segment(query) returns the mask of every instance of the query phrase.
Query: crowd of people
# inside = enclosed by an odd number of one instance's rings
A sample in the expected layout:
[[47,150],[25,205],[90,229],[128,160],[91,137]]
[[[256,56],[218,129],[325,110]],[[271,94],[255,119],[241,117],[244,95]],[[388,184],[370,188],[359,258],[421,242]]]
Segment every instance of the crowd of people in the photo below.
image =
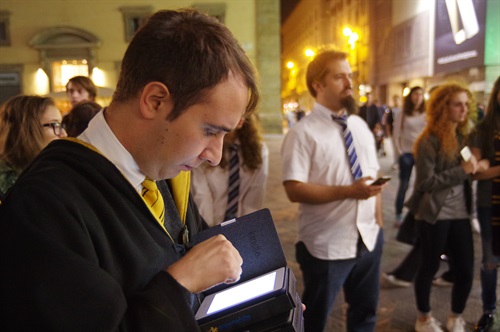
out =
[[[97,88],[89,77],[75,76],[65,86],[72,109],[64,116],[50,97],[21,95],[10,98],[0,108],[0,256],[3,264],[0,274],[0,325],[8,330],[67,330],[199,331],[194,315],[205,290],[222,283],[237,283],[245,264],[233,244],[220,234],[192,247],[191,239],[201,230],[264,208],[270,155],[255,111],[259,98],[254,68],[231,32],[217,20],[193,10],[165,10],[156,13],[137,31],[124,56],[116,90],[109,106],[96,104]],[[283,186],[289,200],[299,204],[298,231],[295,255],[303,276],[304,331],[324,331],[330,311],[342,289],[347,306],[347,331],[376,331],[381,276],[397,286],[414,286],[417,332],[444,331],[431,312],[430,290],[444,253],[450,258],[450,272],[453,276],[450,313],[445,324],[447,331],[466,331],[462,316],[472,287],[474,255],[470,218],[475,210],[480,223],[483,254],[480,274],[483,312],[473,330],[483,332],[492,326],[496,307],[496,290],[500,251],[500,77],[494,84],[483,120],[477,123],[471,115],[477,108],[473,93],[463,84],[445,83],[432,90],[427,101],[422,86],[412,87],[400,106],[400,96],[395,96],[392,108],[382,107],[368,93],[366,104],[358,108],[353,96],[352,71],[346,53],[330,49],[317,54],[307,66],[306,85],[315,103],[310,113],[302,116],[286,133],[281,150]],[[394,220],[396,228],[412,219],[415,240],[413,248],[397,269],[387,274],[380,271],[384,238],[381,194],[386,185],[375,181],[380,175],[379,157],[385,154],[383,138],[392,139],[399,178]],[[477,198],[473,200],[473,182],[477,180]],[[414,171],[413,193],[407,194]]]

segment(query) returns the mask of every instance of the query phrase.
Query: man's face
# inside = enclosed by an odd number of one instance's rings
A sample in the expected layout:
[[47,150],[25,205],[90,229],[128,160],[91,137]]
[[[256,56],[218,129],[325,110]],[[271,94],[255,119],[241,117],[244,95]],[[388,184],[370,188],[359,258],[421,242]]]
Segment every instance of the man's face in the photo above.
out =
[[180,171],[188,171],[206,162],[213,166],[218,165],[221,159],[224,136],[230,131],[236,128],[244,114],[248,101],[248,89],[241,79],[230,74],[228,79],[218,84],[207,96],[204,101],[191,106],[177,118],[173,121],[166,120],[157,124],[150,141],[152,149],[148,149],[144,156],[145,163],[138,162],[144,174],[154,179],[174,178]]
[[67,86],[67,88],[66,93],[71,104],[74,106],[78,103],[85,100],[89,100],[90,99],[90,95],[88,91],[78,84],[75,84],[71,82],[69,82]]
[[373,97],[371,94],[367,94],[367,100],[366,104],[369,105],[370,105],[374,104]]
[[317,101],[324,106],[335,112],[341,110],[343,107],[343,99],[352,97],[353,92],[352,87],[352,72],[349,63],[345,60],[340,59],[338,60],[332,60],[327,67],[328,72],[327,73],[321,82],[317,82],[315,86],[317,93]]

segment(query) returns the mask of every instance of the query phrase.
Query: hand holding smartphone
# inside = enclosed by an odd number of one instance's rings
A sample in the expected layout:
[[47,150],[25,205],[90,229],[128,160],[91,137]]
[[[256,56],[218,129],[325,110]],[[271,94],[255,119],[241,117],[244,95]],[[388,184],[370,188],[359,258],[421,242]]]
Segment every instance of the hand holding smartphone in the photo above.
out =
[[468,146],[465,146],[460,152],[461,155],[464,161],[467,162],[471,159],[472,155],[471,151]]
[[391,180],[391,176],[384,176],[380,177],[370,184],[370,185],[375,186],[382,185]]

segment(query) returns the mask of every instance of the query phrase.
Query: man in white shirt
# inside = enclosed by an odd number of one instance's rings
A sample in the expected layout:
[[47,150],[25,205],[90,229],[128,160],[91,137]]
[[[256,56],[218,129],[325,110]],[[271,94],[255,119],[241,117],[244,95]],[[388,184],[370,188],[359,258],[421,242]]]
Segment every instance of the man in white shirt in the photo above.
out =
[[[364,120],[355,115],[355,102],[352,96],[352,72],[344,52],[326,51],[317,55],[307,68],[307,83],[310,93],[316,100],[312,112],[288,132],[282,147],[283,171],[283,181],[286,192],[291,202],[300,202],[299,230],[296,256],[304,277],[303,301],[307,309],[304,313],[305,331],[310,332],[324,331],[328,315],[342,286],[348,306],[347,322],[348,331],[375,331],[378,300],[380,267],[383,238],[382,230],[381,193],[383,185],[369,185],[369,180],[375,179],[379,169],[373,136]],[[343,116],[348,116],[346,120],[349,133],[336,121]]]

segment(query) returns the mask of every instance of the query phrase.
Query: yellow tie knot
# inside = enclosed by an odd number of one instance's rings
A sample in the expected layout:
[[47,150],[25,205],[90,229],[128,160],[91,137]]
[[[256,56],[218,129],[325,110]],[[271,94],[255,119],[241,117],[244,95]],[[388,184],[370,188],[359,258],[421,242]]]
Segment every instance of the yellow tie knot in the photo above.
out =
[[146,178],[142,183],[143,188],[142,191],[142,197],[145,202],[162,227],[164,226],[164,203],[162,195],[157,186],[156,182],[148,178]]

